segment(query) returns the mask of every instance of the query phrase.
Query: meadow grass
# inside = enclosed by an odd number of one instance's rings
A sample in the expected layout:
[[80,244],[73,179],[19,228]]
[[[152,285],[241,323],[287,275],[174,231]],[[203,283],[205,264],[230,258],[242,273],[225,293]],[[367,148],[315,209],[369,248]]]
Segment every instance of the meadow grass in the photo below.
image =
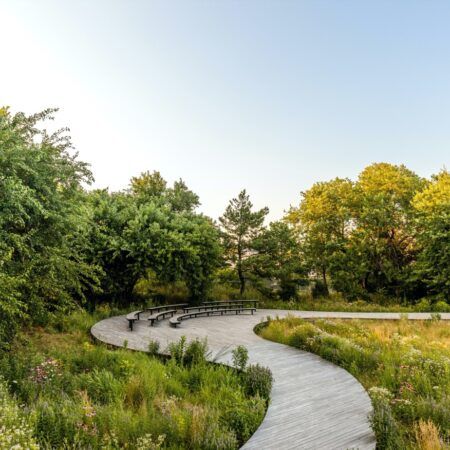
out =
[[338,294],[333,294],[328,297],[312,298],[312,296],[303,294],[296,300],[285,301],[264,299],[260,301],[259,308],[274,309],[301,310],[308,311],[331,311],[354,312],[402,312],[406,313],[411,312],[450,312],[450,305],[444,302],[431,303],[428,299],[423,299],[415,304],[402,304],[396,299],[391,299],[381,298],[376,301],[372,301],[358,300],[350,302]]
[[8,407],[9,415],[0,412],[0,424],[13,436],[11,443],[15,443],[15,429],[23,429],[29,442],[42,448],[143,449],[167,448],[218,449],[236,449],[251,436],[264,417],[268,399],[257,393],[249,392],[245,374],[231,368],[206,362],[203,356],[206,351],[204,342],[184,343],[183,358],[163,360],[153,355],[121,349],[113,350],[102,344],[94,344],[87,332],[95,322],[109,313],[105,310],[90,314],[80,310],[58,322],[54,329],[32,329],[19,335],[11,351],[0,356],[0,398]]
[[356,377],[368,391],[374,407],[374,413],[371,419],[372,425],[377,437],[377,449],[412,449],[433,450],[450,448],[450,324],[436,319],[423,321],[409,321],[405,319],[388,321],[350,320],[306,320],[290,317],[283,320],[270,320],[267,325],[259,328],[261,337],[315,353],[343,367]]

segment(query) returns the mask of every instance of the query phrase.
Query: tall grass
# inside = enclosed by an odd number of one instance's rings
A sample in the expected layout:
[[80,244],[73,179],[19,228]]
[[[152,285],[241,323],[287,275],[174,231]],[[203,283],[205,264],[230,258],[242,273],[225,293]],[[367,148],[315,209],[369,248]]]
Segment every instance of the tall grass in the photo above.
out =
[[450,444],[450,326],[446,323],[435,319],[426,321],[409,321],[405,319],[396,321],[324,320],[308,321],[291,317],[284,320],[273,320],[259,331],[264,338],[294,346],[317,354],[343,367],[361,381],[371,396],[374,408],[372,423],[377,436],[378,448],[389,449],[448,449]]
[[[231,449],[238,448],[256,429],[264,416],[267,399],[248,392],[239,373],[233,369],[207,363],[204,356],[207,349],[203,342],[186,343],[181,361],[174,358],[165,362],[152,355],[124,350],[111,350],[103,345],[94,345],[87,332],[91,325],[110,311],[98,311],[92,315],[79,311],[68,317],[54,331],[35,329],[20,335],[11,351],[0,356],[0,372],[9,388],[8,399],[22,405],[31,421],[27,425],[31,437],[41,448],[144,449],[156,448]],[[14,413],[17,417],[16,423],[21,426],[23,416],[17,408]],[[10,422],[7,429],[15,429]]]

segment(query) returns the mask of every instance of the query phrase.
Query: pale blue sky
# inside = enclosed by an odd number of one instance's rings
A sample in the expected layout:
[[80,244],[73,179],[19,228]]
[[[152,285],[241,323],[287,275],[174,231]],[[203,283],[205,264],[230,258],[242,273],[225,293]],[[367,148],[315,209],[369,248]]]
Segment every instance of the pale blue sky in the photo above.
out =
[[138,1],[0,0],[0,103],[10,105],[12,109],[33,112],[49,106],[62,108],[57,123],[68,125],[81,158],[91,163],[97,187],[126,188],[129,178],[145,170],[158,170],[170,181],[181,177],[201,196],[202,211],[216,218],[240,189],[247,188],[256,206],[269,206],[272,220],[281,217],[284,209],[298,202],[300,191],[308,188],[313,182],[338,176],[355,178],[366,165],[378,161],[403,163],[424,177],[439,171],[450,159],[450,1],[323,1],[319,0],[301,1]]

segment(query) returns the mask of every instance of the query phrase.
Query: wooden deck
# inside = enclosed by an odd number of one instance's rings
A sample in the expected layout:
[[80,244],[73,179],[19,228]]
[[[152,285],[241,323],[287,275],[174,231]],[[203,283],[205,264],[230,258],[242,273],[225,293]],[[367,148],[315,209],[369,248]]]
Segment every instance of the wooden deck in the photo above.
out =
[[[346,371],[312,354],[287,346],[262,339],[253,332],[253,327],[268,316],[281,318],[289,314],[306,318],[328,317],[333,318],[398,319],[401,315],[394,313],[342,313],[270,310],[258,310],[255,315],[202,317],[185,321],[177,328],[170,327],[167,320],[150,327],[145,319],[135,323],[134,331],[130,333],[125,316],[119,316],[101,321],[93,326],[91,332],[96,339],[120,347],[127,341],[128,348],[146,351],[150,340],[158,340],[163,351],[168,344],[184,335],[189,340],[197,338],[207,338],[212,357],[223,363],[231,364],[231,351],[239,344],[245,345],[249,351],[250,363],[257,363],[270,367],[274,376],[274,382],[271,400],[266,416],[259,428],[244,446],[244,450],[324,449],[375,449],[375,438],[368,421],[371,410],[371,403],[367,393],[356,379]],[[411,319],[429,319],[428,313],[412,313],[407,315]],[[450,314],[446,313],[441,318],[450,320]]]

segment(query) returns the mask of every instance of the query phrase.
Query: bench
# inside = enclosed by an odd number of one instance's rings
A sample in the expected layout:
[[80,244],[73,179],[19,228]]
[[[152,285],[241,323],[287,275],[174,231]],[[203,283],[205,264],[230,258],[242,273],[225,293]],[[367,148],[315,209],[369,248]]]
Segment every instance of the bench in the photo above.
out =
[[223,315],[232,312],[234,312],[236,315],[242,312],[251,312],[252,316],[256,312],[256,308],[237,308],[233,309],[218,309],[202,311],[195,312],[191,312],[174,317],[169,320],[169,324],[173,327],[177,327],[181,322],[181,321],[186,320],[191,318],[204,317],[208,317],[211,315],[219,315],[217,314]]
[[134,322],[140,319],[140,314],[144,311],[135,311],[128,314],[127,314],[126,318],[128,321],[128,323],[130,331],[133,331],[133,328]]
[[251,305],[255,308],[259,302],[258,300],[230,300],[228,301],[220,301],[202,302],[202,305],[209,306],[231,305],[239,305],[243,306],[245,304]]
[[147,308],[142,311],[147,313],[149,312],[153,314],[167,309],[181,309],[188,306],[188,304],[186,303],[181,303],[179,304],[163,305]]
[[188,313],[188,312],[197,310],[200,311],[204,310],[205,311],[209,310],[226,309],[238,309],[238,307],[243,307],[243,305],[230,305],[226,304],[224,305],[203,305],[191,307],[184,307],[183,310],[184,313]]
[[163,320],[167,317],[173,317],[177,310],[175,309],[171,310],[168,310],[157,313],[149,317],[148,316],[148,321],[150,321],[150,326],[153,326],[154,322],[159,320],[161,317]]
[[[168,305],[164,305],[153,307],[147,308],[142,310],[134,311],[128,314],[127,314],[126,318],[128,321],[130,331],[133,331],[134,322],[140,320],[140,316],[141,314],[150,312],[151,314],[160,312],[166,310],[172,310],[176,312],[177,308],[183,308],[187,306],[187,303],[181,303],[179,304]],[[153,320],[150,324],[153,325]]]

